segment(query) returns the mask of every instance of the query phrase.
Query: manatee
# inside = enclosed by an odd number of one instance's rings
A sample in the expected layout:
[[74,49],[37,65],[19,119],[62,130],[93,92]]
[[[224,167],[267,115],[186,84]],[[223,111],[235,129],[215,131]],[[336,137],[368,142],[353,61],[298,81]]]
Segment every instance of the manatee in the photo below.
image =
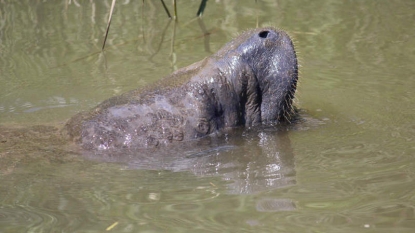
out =
[[260,125],[278,125],[291,120],[294,114],[293,100],[296,89],[298,77],[298,69],[296,53],[292,41],[286,32],[269,27],[249,30],[244,32],[228,43],[216,53],[200,61],[176,71],[170,75],[147,87],[134,90],[106,100],[91,110],[77,114],[70,119],[64,127],[63,132],[66,136],[86,150],[102,150],[122,148],[153,148],[192,140],[210,135],[222,134],[236,127],[254,127]]

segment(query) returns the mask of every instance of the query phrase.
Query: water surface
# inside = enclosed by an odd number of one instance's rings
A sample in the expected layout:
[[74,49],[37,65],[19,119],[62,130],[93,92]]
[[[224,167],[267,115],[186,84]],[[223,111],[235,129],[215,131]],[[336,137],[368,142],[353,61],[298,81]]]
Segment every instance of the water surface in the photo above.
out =
[[[160,2],[154,1],[118,1],[105,53],[99,53],[111,1],[3,1],[0,7],[0,232],[310,232],[413,232],[415,228],[415,92],[415,33],[413,29],[415,1],[257,1],[209,1],[202,21],[194,18],[200,1],[178,2],[178,24],[168,21]],[[290,128],[271,128],[235,131],[232,135],[203,140],[190,145],[154,152],[154,159],[128,152],[102,160],[99,155],[82,156],[58,137],[56,129],[77,112],[91,108],[107,98],[151,83],[179,68],[188,65],[213,53],[240,32],[249,28],[270,25],[287,30],[294,39],[300,62],[300,81],[296,102],[306,122]],[[163,152],[171,155],[163,160]]]

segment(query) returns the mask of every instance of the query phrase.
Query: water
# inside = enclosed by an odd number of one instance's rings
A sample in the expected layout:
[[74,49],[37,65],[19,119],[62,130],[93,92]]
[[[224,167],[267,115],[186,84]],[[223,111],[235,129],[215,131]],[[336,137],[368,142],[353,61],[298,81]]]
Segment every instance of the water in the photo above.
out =
[[[414,141],[415,129],[415,32],[413,26],[415,3],[411,1],[257,1],[209,1],[202,22],[194,19],[200,1],[178,2],[179,23],[173,40],[174,22],[169,23],[159,1],[146,1],[144,8],[141,1],[117,1],[105,54],[99,54],[111,1],[27,1],[3,1],[0,7],[0,232],[401,232],[413,232],[415,228],[415,145]],[[171,157],[163,157],[164,150],[153,152],[154,158],[127,152],[109,158],[104,155],[90,154],[87,160],[56,135],[56,127],[61,127],[68,118],[78,112],[92,107],[107,98],[153,82],[177,69],[199,60],[217,50],[239,32],[257,25],[262,26],[272,25],[287,30],[294,38],[300,61],[300,81],[296,103],[306,121],[291,129],[271,129],[237,130],[232,135],[200,141],[185,148],[170,148]],[[202,23],[209,33],[202,31]]]

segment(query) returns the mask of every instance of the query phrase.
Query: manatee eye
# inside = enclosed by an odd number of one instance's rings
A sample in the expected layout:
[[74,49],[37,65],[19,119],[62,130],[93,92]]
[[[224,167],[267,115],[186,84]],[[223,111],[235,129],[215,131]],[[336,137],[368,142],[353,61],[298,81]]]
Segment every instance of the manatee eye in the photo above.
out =
[[269,33],[269,31],[262,31],[258,34],[259,36],[259,37],[263,38],[267,38],[267,37]]

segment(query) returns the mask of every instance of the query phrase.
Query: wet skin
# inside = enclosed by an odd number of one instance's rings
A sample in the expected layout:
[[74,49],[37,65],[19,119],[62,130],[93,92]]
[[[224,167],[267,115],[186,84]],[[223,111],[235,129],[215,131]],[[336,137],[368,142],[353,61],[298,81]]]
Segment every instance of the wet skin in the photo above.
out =
[[62,133],[88,150],[122,148],[142,148],[155,147],[183,141],[187,141],[213,134],[220,133],[239,126],[249,127],[259,125],[275,125],[285,121],[289,121],[293,114],[292,100],[296,89],[298,75],[297,60],[292,41],[285,32],[272,28],[260,28],[244,32],[217,52],[201,61],[179,70],[152,86],[136,90],[108,99],[90,111],[77,114],[68,121]]

